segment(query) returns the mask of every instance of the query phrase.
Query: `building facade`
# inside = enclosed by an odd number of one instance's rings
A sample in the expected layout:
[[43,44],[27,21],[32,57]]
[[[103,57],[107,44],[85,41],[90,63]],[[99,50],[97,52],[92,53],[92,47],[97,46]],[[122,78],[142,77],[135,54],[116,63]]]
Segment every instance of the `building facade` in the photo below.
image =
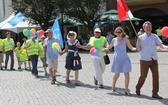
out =
[[[137,17],[143,19],[143,21],[140,21],[138,25],[135,26],[138,28],[142,27],[142,23],[145,21],[149,21],[152,22],[153,26],[153,31],[159,27],[159,26],[164,27],[162,26],[167,26],[168,24],[168,0],[125,0],[129,8],[135,17]],[[110,2],[109,0],[108,8],[111,9],[117,9],[117,0],[111,0]]]
[[11,6],[11,0],[0,0],[0,22],[1,22],[7,18],[12,14],[13,10]]
[[2,22],[4,20],[5,16],[5,9],[4,0],[0,0],[0,22]]

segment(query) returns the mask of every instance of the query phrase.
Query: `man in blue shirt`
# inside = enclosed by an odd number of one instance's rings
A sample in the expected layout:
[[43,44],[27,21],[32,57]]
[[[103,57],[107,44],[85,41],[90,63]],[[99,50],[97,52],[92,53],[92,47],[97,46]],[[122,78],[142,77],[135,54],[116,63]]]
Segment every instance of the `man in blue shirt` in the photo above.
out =
[[140,51],[140,70],[141,74],[139,78],[138,84],[136,86],[136,94],[139,95],[140,95],[140,90],[144,83],[148,73],[149,68],[150,68],[152,72],[153,82],[153,86],[152,97],[157,99],[161,99],[163,98],[158,95],[159,87],[159,78],[158,69],[158,65],[157,58],[158,60],[157,53],[157,46],[162,47],[160,48],[168,49],[168,46],[163,45],[161,40],[160,39],[156,34],[152,33],[151,34],[152,29],[152,25],[151,22],[147,21],[143,24],[143,27],[145,32],[141,35],[138,38],[137,42],[137,46],[136,46],[138,51]]
[[51,79],[52,79],[51,84],[55,84],[56,80],[56,72],[58,68],[58,54],[54,54],[53,52],[52,45],[55,41],[56,42],[60,45],[58,38],[53,37],[52,34],[53,33],[51,29],[47,29],[45,32],[47,36],[47,37],[44,42],[43,46],[46,50],[46,56],[48,63],[49,70]]

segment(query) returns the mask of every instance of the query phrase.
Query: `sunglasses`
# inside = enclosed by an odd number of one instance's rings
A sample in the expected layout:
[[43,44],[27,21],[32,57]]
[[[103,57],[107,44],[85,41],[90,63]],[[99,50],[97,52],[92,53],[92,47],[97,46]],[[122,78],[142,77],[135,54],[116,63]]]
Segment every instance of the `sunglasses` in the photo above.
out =
[[102,33],[100,32],[94,32],[97,33]]
[[121,32],[115,32],[118,33],[123,33]]
[[74,34],[69,34],[69,36],[74,36]]

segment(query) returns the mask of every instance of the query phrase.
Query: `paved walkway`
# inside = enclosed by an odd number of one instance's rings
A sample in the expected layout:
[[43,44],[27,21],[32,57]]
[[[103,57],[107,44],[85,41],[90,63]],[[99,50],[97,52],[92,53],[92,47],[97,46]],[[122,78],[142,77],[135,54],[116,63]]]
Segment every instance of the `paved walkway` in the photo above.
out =
[[[141,91],[142,95],[138,97],[135,93],[135,87],[137,83],[139,76],[139,53],[137,52],[135,53],[129,53],[130,58],[132,63],[132,71],[130,74],[130,91],[132,94],[132,96],[126,96],[124,93],[124,75],[122,74],[117,82],[116,87],[116,92],[115,93],[111,91],[112,78],[113,74],[111,71],[111,65],[106,65],[106,70],[103,76],[105,89],[98,89],[93,83],[93,66],[91,58],[89,53],[80,53],[82,60],[82,64],[83,68],[80,72],[79,78],[81,86],[77,87],[74,86],[74,72],[71,72],[71,77],[72,83],[68,85],[65,81],[65,73],[66,71],[64,67],[65,63],[65,55],[59,58],[59,67],[57,75],[57,81],[56,85],[50,85],[50,77],[44,77],[44,73],[41,65],[43,64],[39,60],[39,72],[40,78],[37,79],[33,76],[32,76],[30,71],[20,70],[12,71],[6,70],[0,71],[0,105],[168,105],[168,77],[167,79],[168,73],[168,52],[158,52],[159,60],[160,84],[160,90],[159,94],[165,99],[159,100],[151,98],[152,82],[151,72],[149,72],[148,76],[144,85]],[[109,56],[112,57],[112,53],[110,53]],[[14,66],[17,68],[17,65]]]

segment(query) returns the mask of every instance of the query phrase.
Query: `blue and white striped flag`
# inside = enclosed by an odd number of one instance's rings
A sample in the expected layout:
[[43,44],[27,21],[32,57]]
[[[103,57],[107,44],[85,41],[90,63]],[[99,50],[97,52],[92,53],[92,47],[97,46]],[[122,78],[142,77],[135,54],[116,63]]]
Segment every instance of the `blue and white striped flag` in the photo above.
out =
[[8,21],[8,23],[14,27],[16,25],[20,22],[27,19],[26,18],[21,12],[20,12],[16,14],[13,18]]

